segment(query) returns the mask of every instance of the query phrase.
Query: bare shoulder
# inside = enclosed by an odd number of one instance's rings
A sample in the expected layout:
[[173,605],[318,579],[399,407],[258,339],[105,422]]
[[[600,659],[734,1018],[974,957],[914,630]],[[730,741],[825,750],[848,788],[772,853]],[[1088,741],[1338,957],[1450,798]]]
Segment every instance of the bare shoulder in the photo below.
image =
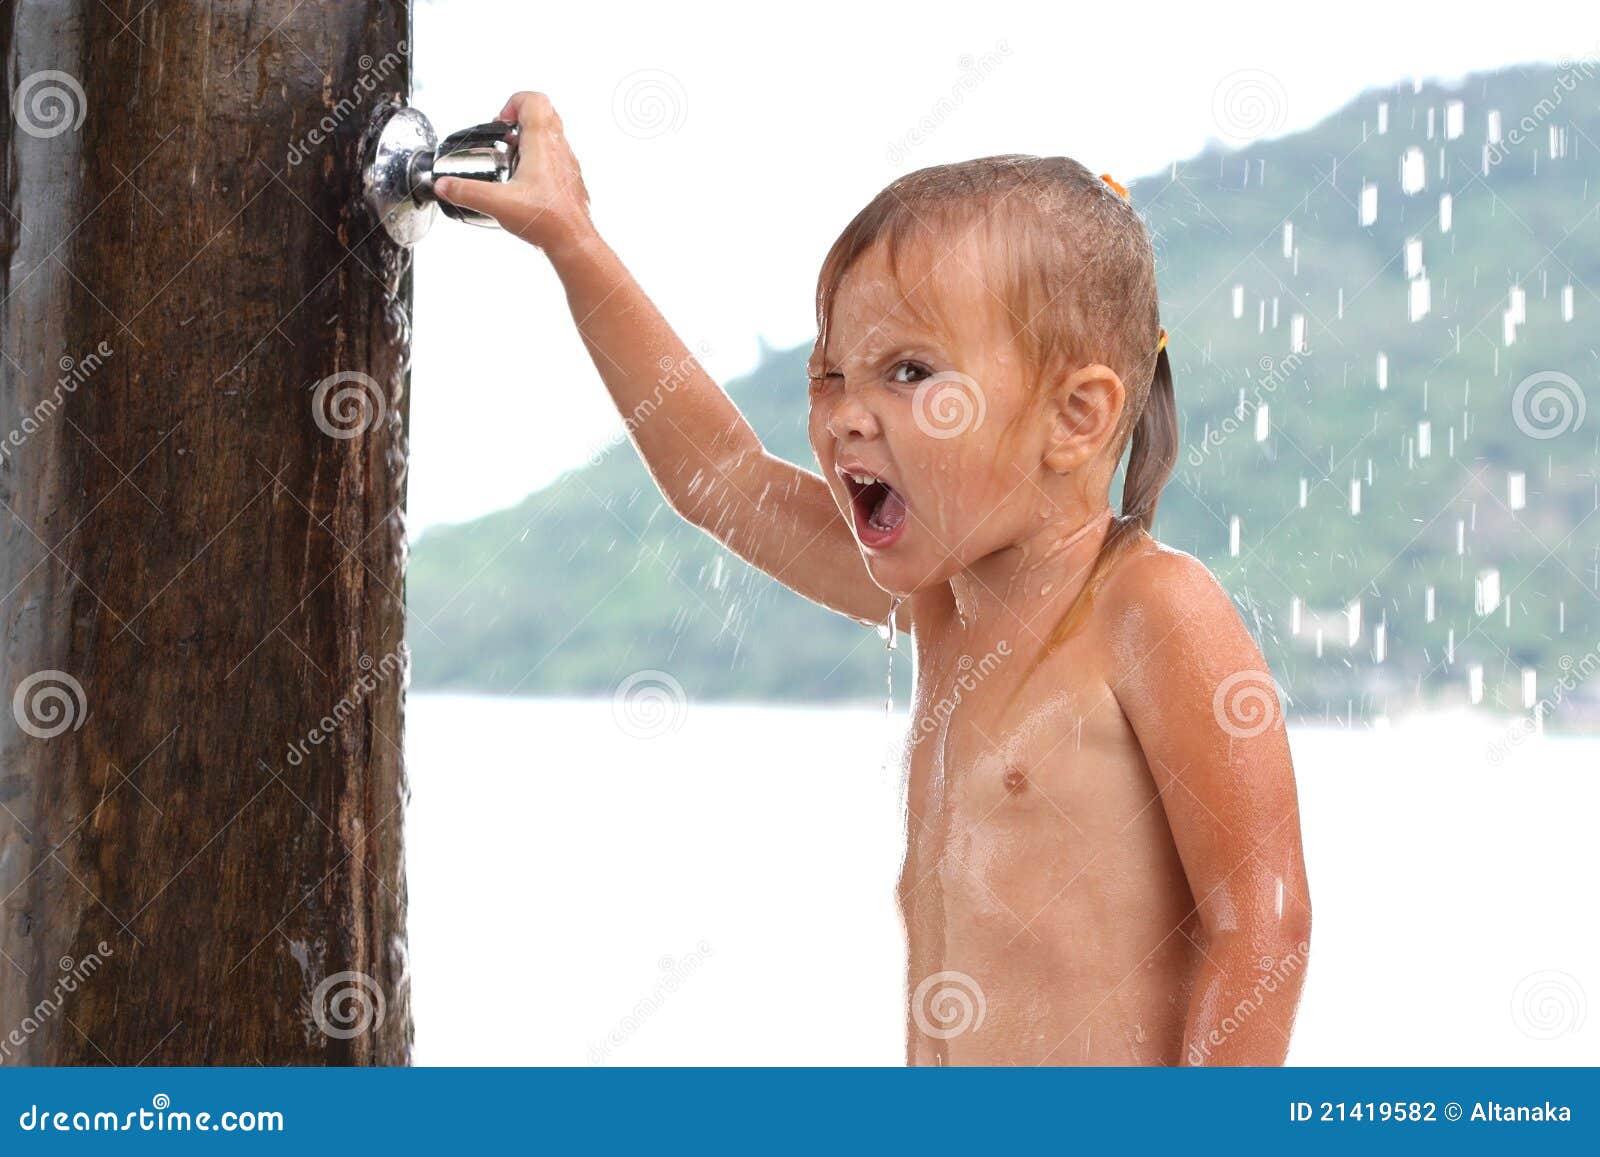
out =
[[1116,650],[1149,654],[1162,640],[1173,636],[1204,637],[1221,648],[1248,636],[1230,595],[1202,560],[1143,533],[1111,570],[1101,593],[1104,626],[1109,644]]
[[1276,749],[1284,744],[1282,711],[1277,708],[1278,694],[1265,658],[1228,592],[1200,560],[1151,540],[1132,547],[1106,593],[1106,656],[1114,671],[1111,683],[1119,704],[1137,731],[1159,750],[1166,744],[1166,762],[1174,768],[1187,765],[1206,743],[1227,745],[1240,736],[1240,727],[1224,723],[1240,708],[1272,702],[1271,725],[1251,733]]

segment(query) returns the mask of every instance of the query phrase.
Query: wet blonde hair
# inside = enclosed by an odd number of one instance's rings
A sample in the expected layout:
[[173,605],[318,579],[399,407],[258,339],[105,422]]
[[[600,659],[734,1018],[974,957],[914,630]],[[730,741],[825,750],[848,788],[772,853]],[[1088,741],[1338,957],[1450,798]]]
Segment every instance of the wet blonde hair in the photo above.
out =
[[988,283],[1008,317],[1012,338],[1032,371],[1035,386],[1056,374],[1100,361],[1117,372],[1125,386],[1125,405],[1112,441],[1116,461],[1131,442],[1120,517],[1115,518],[1085,583],[1056,626],[1029,672],[1077,628],[1111,565],[1127,546],[1151,529],[1160,494],[1175,465],[1178,450],[1176,409],[1168,355],[1158,344],[1161,332],[1153,245],[1132,204],[1079,162],[1067,157],[1007,154],[924,168],[895,179],[855,216],[827,253],[819,276],[816,299],[818,355],[825,347],[833,302],[845,274],[873,245],[884,242],[890,269],[904,291],[900,256],[910,244],[937,242],[973,225],[987,230]]

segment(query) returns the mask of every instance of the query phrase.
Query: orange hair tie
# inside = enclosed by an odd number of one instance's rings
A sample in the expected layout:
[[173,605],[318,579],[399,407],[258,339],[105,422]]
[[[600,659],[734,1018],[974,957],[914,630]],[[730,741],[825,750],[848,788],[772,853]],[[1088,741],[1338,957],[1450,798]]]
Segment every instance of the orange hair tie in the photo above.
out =
[[1157,350],[1158,353],[1166,347],[1168,338],[1167,331],[1161,327]]

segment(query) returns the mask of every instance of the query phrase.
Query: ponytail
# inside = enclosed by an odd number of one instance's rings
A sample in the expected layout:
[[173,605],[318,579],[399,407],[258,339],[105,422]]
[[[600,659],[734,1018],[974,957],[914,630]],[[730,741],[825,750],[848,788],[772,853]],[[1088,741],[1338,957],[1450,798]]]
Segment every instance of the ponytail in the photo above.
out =
[[1151,530],[1160,495],[1174,468],[1178,452],[1177,416],[1172,375],[1165,345],[1158,351],[1152,383],[1132,436],[1131,449],[1123,486],[1122,511],[1123,518],[1136,520],[1145,531]]
[[1124,479],[1121,516],[1114,519],[1090,568],[1090,575],[1052,631],[1041,650],[1008,697],[1008,707],[1044,659],[1072,634],[1092,606],[1095,592],[1118,555],[1138,538],[1140,532],[1151,531],[1159,498],[1174,469],[1178,454],[1177,414],[1171,368],[1166,349],[1166,334],[1163,328],[1152,381],[1131,438],[1131,449]]

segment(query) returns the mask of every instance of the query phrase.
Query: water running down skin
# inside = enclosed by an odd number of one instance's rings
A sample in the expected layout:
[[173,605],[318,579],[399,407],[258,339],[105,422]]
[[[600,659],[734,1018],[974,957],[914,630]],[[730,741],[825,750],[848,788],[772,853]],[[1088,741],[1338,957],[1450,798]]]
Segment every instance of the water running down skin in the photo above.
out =
[[[520,122],[522,159],[515,180],[503,186],[440,180],[439,195],[485,213],[547,255],[565,287],[573,317],[644,461],[670,507],[750,563],[815,602],[870,625],[892,618],[913,640],[912,730],[905,752],[905,849],[899,894],[908,947],[906,1034],[908,1064],[1278,1064],[1283,1061],[1306,966],[1310,915],[1289,746],[1263,659],[1228,596],[1200,562],[1143,534],[1109,571],[1081,628],[1021,680],[1082,585],[1114,518],[1106,500],[1117,463],[1107,451],[1125,399],[1123,381],[1105,365],[1084,365],[1043,390],[1024,387],[1020,354],[1004,333],[981,278],[983,231],[956,234],[898,281],[877,249],[863,254],[840,283],[826,346],[811,366],[810,434],[821,475],[769,455],[728,397],[704,372],[593,225],[581,172],[546,96],[519,92],[499,115]],[[982,382],[986,416],[956,436],[939,436],[917,421],[918,384],[947,371]],[[1267,724],[1255,725],[1230,697],[1249,673]]]

